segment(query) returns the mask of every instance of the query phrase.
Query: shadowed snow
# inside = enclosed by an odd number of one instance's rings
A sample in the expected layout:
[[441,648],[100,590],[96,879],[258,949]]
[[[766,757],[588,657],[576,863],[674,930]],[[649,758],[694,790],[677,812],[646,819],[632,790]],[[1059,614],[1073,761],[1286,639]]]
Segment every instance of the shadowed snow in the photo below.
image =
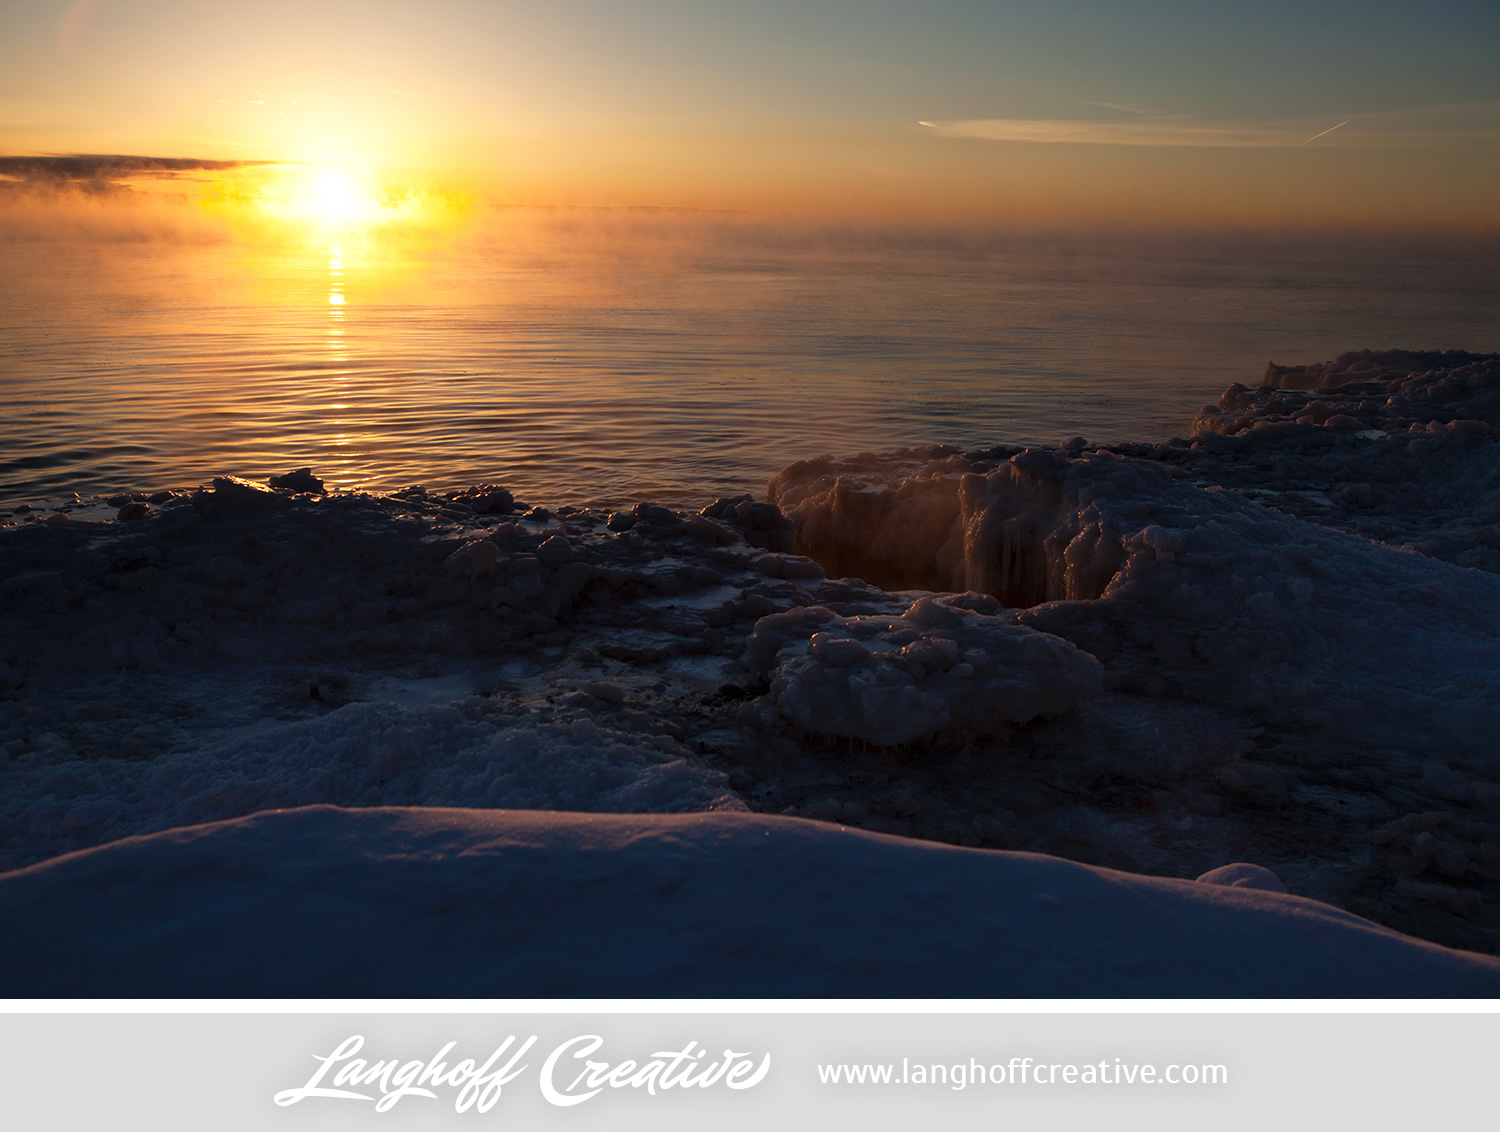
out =
[[497,811],[313,807],[168,832],[79,853],[0,878],[0,994],[19,995],[434,997],[1162,996],[1487,996],[1500,994],[1500,961],[1411,940],[1319,903],[1257,889],[1132,876],[1040,856],[955,849],[785,818],[727,814],[646,817]]

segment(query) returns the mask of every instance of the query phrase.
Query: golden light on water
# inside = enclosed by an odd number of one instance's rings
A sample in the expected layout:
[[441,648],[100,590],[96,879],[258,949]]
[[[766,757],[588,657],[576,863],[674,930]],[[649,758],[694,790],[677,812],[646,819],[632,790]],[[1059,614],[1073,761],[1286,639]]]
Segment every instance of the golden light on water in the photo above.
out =
[[344,256],[342,244],[336,244],[329,249],[329,287],[328,300],[330,307],[329,347],[334,351],[333,360],[339,361],[345,360],[343,330],[342,324],[346,300],[344,292]]

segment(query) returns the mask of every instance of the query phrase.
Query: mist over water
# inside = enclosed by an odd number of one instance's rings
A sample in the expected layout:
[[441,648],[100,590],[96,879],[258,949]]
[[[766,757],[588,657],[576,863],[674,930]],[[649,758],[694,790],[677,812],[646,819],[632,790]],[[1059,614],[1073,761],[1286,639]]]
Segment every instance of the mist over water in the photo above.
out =
[[474,225],[446,239],[410,242],[369,235],[260,244],[193,229],[140,225],[0,243],[0,499],[193,486],[218,473],[258,478],[309,465],[333,488],[458,487],[482,481],[504,484],[528,502],[700,503],[722,493],[761,492],[769,475],[799,457],[930,444],[1052,443],[1076,433],[1092,440],[1159,440],[1183,432],[1195,409],[1235,380],[1255,384],[1268,360],[1308,363],[1361,347],[1500,349],[1500,290],[1491,255],[1422,244],[1151,240],[984,240],[955,230],[939,235],[748,224],[684,225],[668,216],[594,222],[569,218]]

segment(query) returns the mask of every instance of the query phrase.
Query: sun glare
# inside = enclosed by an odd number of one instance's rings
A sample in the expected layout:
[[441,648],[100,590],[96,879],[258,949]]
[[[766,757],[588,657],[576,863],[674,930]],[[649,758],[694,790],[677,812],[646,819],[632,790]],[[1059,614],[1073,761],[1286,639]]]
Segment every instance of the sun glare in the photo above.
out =
[[[226,171],[197,194],[197,207],[228,225],[240,240],[252,245],[326,249],[331,246],[366,248],[373,240],[388,248],[450,239],[468,220],[474,207],[468,193],[413,171],[382,171],[353,163],[259,164]],[[330,296],[330,305],[338,305],[340,299]]]
[[238,215],[249,221],[270,221],[299,230],[319,243],[389,226],[425,228],[452,222],[463,211],[460,200],[451,194],[416,188],[405,182],[387,183],[368,171],[329,165],[278,165],[249,169],[225,179],[204,204],[212,209],[226,209],[231,217]]
[[262,204],[274,215],[324,230],[349,230],[383,221],[381,202],[368,178],[339,168],[288,168],[268,189]]
[[318,173],[312,187],[310,207],[320,215],[340,219],[350,214],[355,205],[355,190],[353,184],[347,176],[333,170],[325,170]]

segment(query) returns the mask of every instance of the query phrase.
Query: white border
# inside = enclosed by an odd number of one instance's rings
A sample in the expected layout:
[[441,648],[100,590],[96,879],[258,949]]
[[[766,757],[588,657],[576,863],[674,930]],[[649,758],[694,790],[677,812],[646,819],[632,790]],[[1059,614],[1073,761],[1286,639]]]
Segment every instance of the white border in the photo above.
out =
[[0,1015],[31,1014],[396,1014],[534,1014],[557,1015],[592,1014],[896,1014],[1400,1014],[1500,1014],[1500,999],[1154,999],[481,999],[0,999]]

